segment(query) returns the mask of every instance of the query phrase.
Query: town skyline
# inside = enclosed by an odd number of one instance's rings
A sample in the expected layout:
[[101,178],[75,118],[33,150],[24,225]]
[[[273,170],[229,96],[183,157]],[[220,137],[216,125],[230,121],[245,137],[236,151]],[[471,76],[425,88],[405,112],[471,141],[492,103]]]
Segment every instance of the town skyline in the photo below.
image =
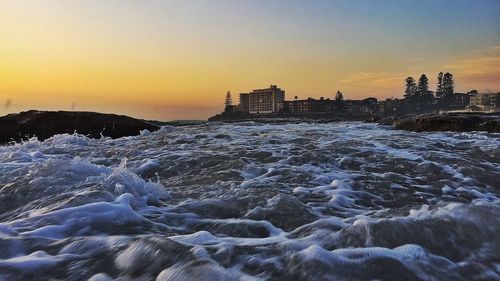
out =
[[405,79],[405,88],[403,98],[390,98],[383,100],[379,100],[375,97],[371,97],[359,99],[346,99],[339,89],[334,98],[326,97],[301,99],[297,96],[286,100],[285,91],[276,85],[271,85],[267,88],[261,88],[239,94],[239,103],[234,102],[231,93],[227,92],[225,99],[223,112],[210,117],[208,121],[226,121],[279,118],[306,118],[328,120],[373,120],[388,117],[421,114],[466,113],[478,112],[485,113],[499,112],[500,106],[500,92],[480,92],[474,89],[463,93],[455,92],[455,82],[453,74],[440,72],[437,78],[436,90],[434,92],[429,86],[429,80],[426,74],[421,74],[418,80],[410,76]]
[[31,109],[50,110],[83,110],[119,113],[141,118],[162,120],[183,119],[205,119],[220,110],[225,93],[229,90],[234,94],[273,84],[282,86],[288,97],[311,98],[333,98],[340,89],[348,99],[404,97],[404,79],[409,76],[417,78],[423,73],[428,74],[430,90],[435,90],[437,73],[452,72],[456,80],[455,91],[464,93],[471,90],[496,92],[500,90],[500,29],[499,21],[500,1],[455,1],[451,3],[438,3],[431,1],[358,1],[354,3],[343,1],[315,1],[309,4],[298,1],[217,1],[108,1],[104,2],[43,0],[7,0],[0,3],[0,34],[3,40],[0,49],[0,114]]

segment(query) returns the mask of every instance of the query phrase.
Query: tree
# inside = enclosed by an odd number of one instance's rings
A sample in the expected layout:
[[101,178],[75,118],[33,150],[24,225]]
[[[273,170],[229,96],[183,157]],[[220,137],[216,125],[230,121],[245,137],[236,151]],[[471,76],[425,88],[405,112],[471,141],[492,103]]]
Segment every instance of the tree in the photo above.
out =
[[345,106],[344,97],[342,93],[338,90],[335,97],[335,102],[334,104],[336,108],[339,112],[345,112]]
[[436,97],[441,98],[443,94],[443,74],[441,71],[438,75],[437,79],[438,83],[437,81]]
[[226,107],[231,106],[232,106],[232,99],[230,91],[228,91],[226,95],[225,104]]
[[443,75],[442,86],[442,91],[445,98],[450,98],[454,93],[454,83],[453,76],[451,73],[447,72],[447,73]]
[[469,96],[474,96],[478,94],[478,91],[476,90],[472,90],[467,93]]
[[406,84],[405,93],[404,97],[406,98],[404,99],[409,99],[415,96],[416,91],[417,87],[415,81],[413,77],[407,77],[405,80]]
[[233,112],[232,99],[230,91],[228,91],[226,95],[225,104],[225,110],[223,110],[227,113],[231,113]]
[[343,101],[344,99],[343,94],[338,90],[336,94],[335,99],[337,101]]
[[429,88],[428,83],[428,79],[425,74],[422,74],[419,79],[417,89],[417,94],[422,97],[423,96],[427,95]]

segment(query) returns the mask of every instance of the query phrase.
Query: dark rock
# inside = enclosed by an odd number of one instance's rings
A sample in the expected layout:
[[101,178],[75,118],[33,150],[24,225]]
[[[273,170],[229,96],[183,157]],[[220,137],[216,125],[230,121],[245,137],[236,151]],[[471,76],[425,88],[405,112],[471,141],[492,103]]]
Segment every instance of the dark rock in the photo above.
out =
[[379,125],[394,125],[396,120],[394,117],[387,117],[385,118],[384,118],[378,121]]
[[40,140],[45,140],[57,134],[62,134],[66,133],[70,134],[77,133],[94,138],[99,138],[103,136],[114,138],[136,135],[140,134],[140,131],[146,129],[152,132],[160,128],[145,121],[121,115],[96,113],[92,112],[43,111],[27,111],[16,114],[10,114],[6,116],[0,117],[0,143],[7,143],[13,141],[21,141],[29,138],[35,136]]
[[420,115],[402,118],[394,121],[395,127],[398,129],[420,132],[425,131],[452,131],[456,132],[475,131],[486,131],[492,133],[500,132],[500,115],[496,114],[461,113],[455,114],[444,114]]

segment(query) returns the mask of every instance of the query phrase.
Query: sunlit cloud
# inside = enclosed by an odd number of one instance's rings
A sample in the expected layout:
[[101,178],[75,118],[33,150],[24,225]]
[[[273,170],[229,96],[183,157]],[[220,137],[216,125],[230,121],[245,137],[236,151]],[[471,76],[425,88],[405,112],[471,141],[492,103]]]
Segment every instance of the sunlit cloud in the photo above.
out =
[[477,52],[474,54],[458,59],[453,62],[446,65],[443,68],[455,74],[456,79],[455,80],[463,86],[472,87],[470,88],[480,87],[483,89],[500,90],[500,46],[496,46],[481,52]]
[[393,88],[395,84],[399,84],[403,79],[401,75],[398,75],[386,73],[378,73],[361,72],[352,74],[343,79],[340,80],[340,82],[351,85],[357,86],[361,85],[368,86],[372,86],[383,89],[388,89]]
[[381,99],[401,95],[404,81],[404,75],[384,72],[358,72],[347,75],[338,81],[343,84],[342,87],[352,94],[350,98],[365,98],[368,96],[372,96]]

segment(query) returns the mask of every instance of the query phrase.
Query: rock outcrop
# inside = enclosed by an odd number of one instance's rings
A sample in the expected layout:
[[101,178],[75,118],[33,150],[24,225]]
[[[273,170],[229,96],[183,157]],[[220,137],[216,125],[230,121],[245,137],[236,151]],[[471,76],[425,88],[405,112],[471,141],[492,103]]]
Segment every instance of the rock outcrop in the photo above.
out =
[[[500,114],[460,113],[450,113],[446,114],[442,114],[420,115],[408,117],[395,118],[393,121],[394,126],[398,129],[420,132],[425,131],[452,131],[456,132],[477,131],[486,131],[492,133],[500,133]],[[387,119],[380,124],[388,124]]]
[[29,138],[35,136],[40,140],[44,140],[58,134],[68,133],[70,134],[77,133],[94,138],[99,138],[103,136],[114,138],[137,135],[143,130],[156,131],[159,127],[148,122],[121,115],[96,113],[92,112],[45,111],[36,111],[32,110],[15,114],[10,114],[0,118],[0,143],[7,143],[13,141],[21,141]]

